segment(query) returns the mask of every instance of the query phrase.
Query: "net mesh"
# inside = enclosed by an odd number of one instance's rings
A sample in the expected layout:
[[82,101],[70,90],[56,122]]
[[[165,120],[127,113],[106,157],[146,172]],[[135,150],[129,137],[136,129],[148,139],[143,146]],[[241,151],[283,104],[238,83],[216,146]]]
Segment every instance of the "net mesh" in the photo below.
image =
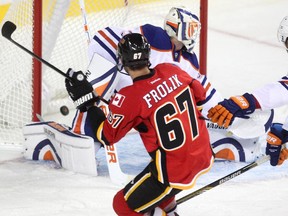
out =
[[[4,38],[0,36],[0,62],[2,73],[1,72],[0,99],[0,143],[12,143],[19,144],[23,143],[22,127],[31,121],[32,117],[32,76],[31,72],[32,68],[32,57]],[[85,70],[88,65],[87,44],[87,35],[84,30],[83,23],[83,18],[78,0],[59,0],[55,1],[51,0],[43,0],[43,8],[42,15],[43,19],[42,38],[42,56],[47,61],[64,72],[69,68],[76,70]],[[90,35],[102,28],[110,26],[133,27],[148,23],[159,26],[163,26],[164,17],[172,6],[185,6],[191,9],[195,14],[199,16],[200,6],[200,0],[180,0],[176,1],[168,0],[133,0],[127,1],[113,0],[109,1],[105,0],[84,0],[85,7]],[[42,116],[58,112],[63,104],[73,109],[73,105],[68,96],[64,84],[64,78],[53,70],[43,65],[42,84]],[[14,0],[4,18],[1,25],[8,20],[16,24],[17,28],[11,38],[30,50],[32,50],[33,42],[32,36],[33,26],[33,0]]]

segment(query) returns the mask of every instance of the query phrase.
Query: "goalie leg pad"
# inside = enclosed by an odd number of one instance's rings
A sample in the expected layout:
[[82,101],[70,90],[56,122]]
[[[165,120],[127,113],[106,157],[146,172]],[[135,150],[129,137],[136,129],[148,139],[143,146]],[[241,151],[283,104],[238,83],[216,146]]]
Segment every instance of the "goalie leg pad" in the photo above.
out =
[[252,162],[264,154],[263,145],[262,145],[265,140],[266,134],[264,134],[258,137],[252,138],[240,138],[232,134],[223,127],[218,127],[216,124],[208,122],[207,127],[209,132],[210,142],[212,146],[213,150],[215,154],[215,159],[235,161],[238,162]]
[[24,145],[25,149],[24,156],[26,159],[37,160],[53,160],[62,167],[73,172],[97,176],[97,171],[95,157],[94,140],[90,137],[77,134],[70,131],[64,126],[60,124],[53,122],[43,122],[39,123],[34,123],[24,126],[23,130],[24,138],[25,138]]

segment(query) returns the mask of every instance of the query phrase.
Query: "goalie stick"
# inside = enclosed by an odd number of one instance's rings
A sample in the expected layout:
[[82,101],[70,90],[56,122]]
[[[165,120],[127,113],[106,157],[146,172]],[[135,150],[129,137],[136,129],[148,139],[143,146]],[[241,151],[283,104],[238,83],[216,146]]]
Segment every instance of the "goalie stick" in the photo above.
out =
[[[124,185],[133,178],[131,176],[126,174],[122,171],[120,166],[117,148],[117,145],[113,144],[115,145],[109,146],[104,146],[106,159],[107,162],[109,175],[112,182],[119,185]],[[90,33],[89,30],[88,25],[87,16],[85,8],[85,4],[84,0],[79,0],[79,5],[80,7],[83,20],[83,24],[84,30],[87,36],[87,40],[88,46],[91,41]],[[101,60],[105,60],[107,59],[103,59]],[[105,97],[104,95],[101,96]],[[94,59],[90,60],[93,61],[93,60]],[[90,63],[91,64],[94,62]]]
[[177,200],[176,201],[178,205],[186,201],[203,193],[232,179],[264,163],[270,160],[270,156],[268,155],[266,155],[249,164],[227,175],[205,186]]
[[[106,156],[108,167],[110,178],[113,183],[120,185],[126,184],[131,178],[132,177],[122,172],[122,171],[119,164],[118,154],[115,145],[112,149],[112,147],[105,147]],[[3,37],[4,37],[17,46],[35,58],[60,74],[70,81],[73,82],[72,78],[62,71],[39,56],[29,50],[11,38],[11,37],[13,33],[16,29],[17,27],[14,23],[10,21],[6,21],[2,27],[2,28],[1,32]],[[102,101],[107,104],[109,103],[108,101],[98,95],[96,96]],[[38,117],[41,122],[41,118],[39,114]]]
[[90,35],[89,29],[88,28],[87,17],[86,13],[84,0],[79,0],[79,3],[83,19],[83,24],[84,30],[87,36],[87,43],[89,44],[91,40]]

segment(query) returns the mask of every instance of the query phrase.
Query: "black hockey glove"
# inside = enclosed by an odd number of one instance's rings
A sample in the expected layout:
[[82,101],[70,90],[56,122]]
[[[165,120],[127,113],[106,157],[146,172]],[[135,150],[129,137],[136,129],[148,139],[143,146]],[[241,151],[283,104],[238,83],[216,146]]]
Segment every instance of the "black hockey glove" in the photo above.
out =
[[94,105],[94,103],[98,101],[99,99],[94,91],[93,87],[90,83],[86,78],[86,77],[82,71],[78,71],[76,72],[69,68],[66,74],[73,79],[70,81],[67,79],[65,79],[65,83],[66,89],[69,95],[73,101],[76,107],[76,108],[80,110],[80,112],[84,112],[88,110],[90,107]]

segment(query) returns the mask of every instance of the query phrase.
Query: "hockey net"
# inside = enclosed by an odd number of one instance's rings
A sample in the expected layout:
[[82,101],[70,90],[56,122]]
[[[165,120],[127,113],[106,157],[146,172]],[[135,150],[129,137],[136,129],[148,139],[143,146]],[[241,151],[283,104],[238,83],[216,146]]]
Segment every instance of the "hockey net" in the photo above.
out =
[[[41,103],[41,107],[40,111],[43,117],[49,116],[60,112],[60,108],[64,105],[70,109],[74,108],[72,103],[68,97],[64,84],[64,78],[59,74],[42,64],[42,93],[33,91],[33,81],[39,72],[37,71],[32,75],[33,61],[31,56],[1,36],[0,39],[0,59],[1,71],[0,98],[0,145],[5,146],[11,145],[20,147],[23,140],[22,130],[23,126],[33,120],[33,103]],[[84,70],[88,67],[87,44],[87,35],[84,30],[83,22],[83,18],[78,0],[42,0],[42,56],[47,61],[64,72],[69,68],[76,70]],[[99,29],[109,26],[133,27],[148,23],[163,27],[164,17],[172,6],[185,6],[191,9],[195,14],[200,15],[200,0],[180,0],[176,1],[168,0],[113,0],[109,1],[105,0],[84,0],[89,31],[91,35]],[[17,42],[32,51],[35,45],[35,30],[33,10],[33,0],[14,0],[1,23],[1,28],[5,21],[11,21],[16,24],[17,28],[11,37]],[[33,99],[38,94],[42,94],[42,101],[38,102]],[[69,112],[73,115],[73,110]]]

